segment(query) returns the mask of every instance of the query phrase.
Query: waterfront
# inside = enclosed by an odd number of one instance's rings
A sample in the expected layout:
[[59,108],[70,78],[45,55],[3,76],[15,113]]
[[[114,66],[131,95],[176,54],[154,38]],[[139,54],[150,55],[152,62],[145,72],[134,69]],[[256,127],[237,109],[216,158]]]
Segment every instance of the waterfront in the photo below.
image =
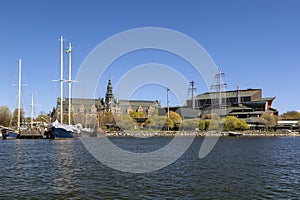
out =
[[[162,199],[166,198],[175,199],[263,199],[267,198],[278,199],[296,199],[300,197],[300,193],[298,189],[300,182],[300,144],[300,137],[250,137],[234,138],[224,137],[220,138],[214,149],[203,159],[198,159],[198,154],[203,138],[199,137],[195,139],[188,151],[176,162],[161,170],[144,174],[133,174],[116,171],[105,166],[92,157],[86,150],[79,139],[65,140],[0,140],[0,165],[1,169],[0,188],[1,198],[6,199],[116,199]],[[110,139],[116,144],[125,149],[137,152],[147,152],[152,151],[168,143],[172,138],[157,137],[145,139],[116,137]]]

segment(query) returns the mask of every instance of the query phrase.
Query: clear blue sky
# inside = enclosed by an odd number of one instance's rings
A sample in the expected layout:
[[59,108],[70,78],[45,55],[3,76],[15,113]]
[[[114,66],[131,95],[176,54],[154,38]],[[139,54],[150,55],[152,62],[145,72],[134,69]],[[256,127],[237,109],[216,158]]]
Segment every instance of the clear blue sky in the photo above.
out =
[[[228,89],[236,89],[238,84],[242,89],[251,88],[262,88],[264,97],[276,96],[273,106],[278,109],[281,113],[292,110],[300,110],[300,91],[299,87],[300,63],[300,1],[296,0],[224,0],[166,1],[157,0],[131,1],[127,0],[87,1],[72,1],[50,0],[46,1],[30,0],[23,1],[9,0],[0,0],[0,63],[1,75],[0,84],[1,92],[0,105],[6,105],[13,109],[17,106],[17,88],[11,85],[17,83],[18,63],[19,58],[23,58],[23,82],[29,86],[23,88],[23,105],[28,114],[30,113],[30,103],[31,93],[35,93],[36,115],[43,111],[48,112],[56,103],[56,98],[59,94],[59,84],[51,81],[59,78],[59,36],[63,35],[67,42],[71,41],[74,47],[73,56],[73,77],[75,77],[80,65],[91,50],[102,41],[115,34],[129,29],[143,27],[162,27],[172,29],[183,33],[191,37],[204,47],[221,70],[226,73],[225,81]],[[143,52],[134,57],[129,55],[127,61],[114,63],[124,65],[129,62],[129,67],[149,61],[167,63],[169,56],[155,52],[149,53],[143,58]],[[160,99],[165,106],[165,92],[159,89],[153,92],[154,96],[145,98]],[[207,92],[207,88],[196,82],[197,93]],[[113,77],[117,71],[111,71],[106,75],[111,77],[114,84],[119,77]],[[101,96],[103,96],[107,79],[100,83]],[[136,91],[135,98],[143,98],[143,92]],[[193,75],[187,73],[187,79],[194,79]],[[156,87],[145,87],[144,90],[154,90]],[[172,97],[171,104],[179,104]]]

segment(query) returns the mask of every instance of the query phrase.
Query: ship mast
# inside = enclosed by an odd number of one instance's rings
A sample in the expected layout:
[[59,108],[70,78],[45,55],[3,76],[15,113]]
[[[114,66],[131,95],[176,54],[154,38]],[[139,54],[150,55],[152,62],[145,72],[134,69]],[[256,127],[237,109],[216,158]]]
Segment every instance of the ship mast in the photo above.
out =
[[21,86],[22,88],[21,82],[21,78],[23,77],[21,77],[22,61],[23,60],[19,59],[19,70],[18,85],[18,123],[17,121],[18,131],[20,128],[21,112]]
[[220,70],[219,73],[215,75],[215,77],[217,80],[217,84],[211,86],[211,89],[215,89],[218,94],[219,98],[218,96],[219,101],[218,99],[218,105],[220,109],[222,106],[222,93],[224,89],[226,86],[226,84],[224,84],[222,79],[225,75],[225,73],[222,73]]
[[68,85],[69,89],[68,87],[68,94],[69,92],[68,97],[69,97],[68,100],[69,100],[68,105],[69,106],[68,109],[68,122],[70,126],[71,124],[71,89],[72,79],[71,80],[72,73],[72,47],[70,42],[69,45],[67,52],[69,56],[69,72]]
[[34,96],[32,93],[32,97],[31,101],[32,99],[31,104],[31,128],[33,128],[33,124],[34,112]]
[[61,123],[63,123],[63,81],[64,83],[63,76],[63,39],[64,41],[63,36],[61,36],[60,41],[60,81],[59,79],[60,83],[60,104],[61,102],[60,109],[60,115]]

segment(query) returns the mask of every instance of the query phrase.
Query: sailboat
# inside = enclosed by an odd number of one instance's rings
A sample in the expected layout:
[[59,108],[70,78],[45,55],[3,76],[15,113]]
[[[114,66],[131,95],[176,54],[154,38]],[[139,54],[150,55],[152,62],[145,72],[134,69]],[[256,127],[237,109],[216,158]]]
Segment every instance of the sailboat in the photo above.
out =
[[58,80],[60,83],[60,122],[56,121],[52,123],[52,129],[54,136],[56,139],[63,138],[72,138],[78,136],[80,133],[80,129],[75,126],[74,127],[71,123],[71,82],[72,84],[71,75],[71,71],[72,67],[71,64],[72,58],[71,56],[72,52],[72,48],[71,43],[69,43],[69,47],[67,50],[67,52],[69,56],[69,80],[66,81],[69,83],[69,109],[68,107],[69,115],[69,124],[64,124],[63,121],[63,82],[66,82],[63,78],[63,36],[61,36],[60,41],[60,74],[60,80]]
[[22,85],[21,81],[22,77],[21,73],[22,69],[22,61],[23,60],[19,59],[19,64],[18,87],[18,117],[17,126],[17,130],[9,129],[11,128],[3,127],[1,130],[3,140],[4,139],[15,139],[20,137],[20,131],[21,125],[20,127],[21,115],[21,89]]

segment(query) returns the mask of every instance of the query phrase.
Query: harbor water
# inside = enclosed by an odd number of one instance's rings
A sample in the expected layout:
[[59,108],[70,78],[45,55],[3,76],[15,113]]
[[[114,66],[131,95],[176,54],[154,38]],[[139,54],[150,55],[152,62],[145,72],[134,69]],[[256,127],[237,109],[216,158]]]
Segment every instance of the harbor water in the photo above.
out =
[[[167,199],[295,199],[300,199],[300,137],[239,137],[235,138],[223,137],[217,143],[211,152],[203,159],[197,158],[203,138],[196,138],[185,154],[172,164],[160,170],[142,174],[135,174],[118,171],[110,168],[95,159],[85,148],[80,139],[60,140],[0,140],[0,189],[1,199]],[[147,152],[156,150],[169,142],[171,138],[156,137],[144,139],[138,138],[124,138],[111,138],[112,142],[124,149],[137,152]]]

